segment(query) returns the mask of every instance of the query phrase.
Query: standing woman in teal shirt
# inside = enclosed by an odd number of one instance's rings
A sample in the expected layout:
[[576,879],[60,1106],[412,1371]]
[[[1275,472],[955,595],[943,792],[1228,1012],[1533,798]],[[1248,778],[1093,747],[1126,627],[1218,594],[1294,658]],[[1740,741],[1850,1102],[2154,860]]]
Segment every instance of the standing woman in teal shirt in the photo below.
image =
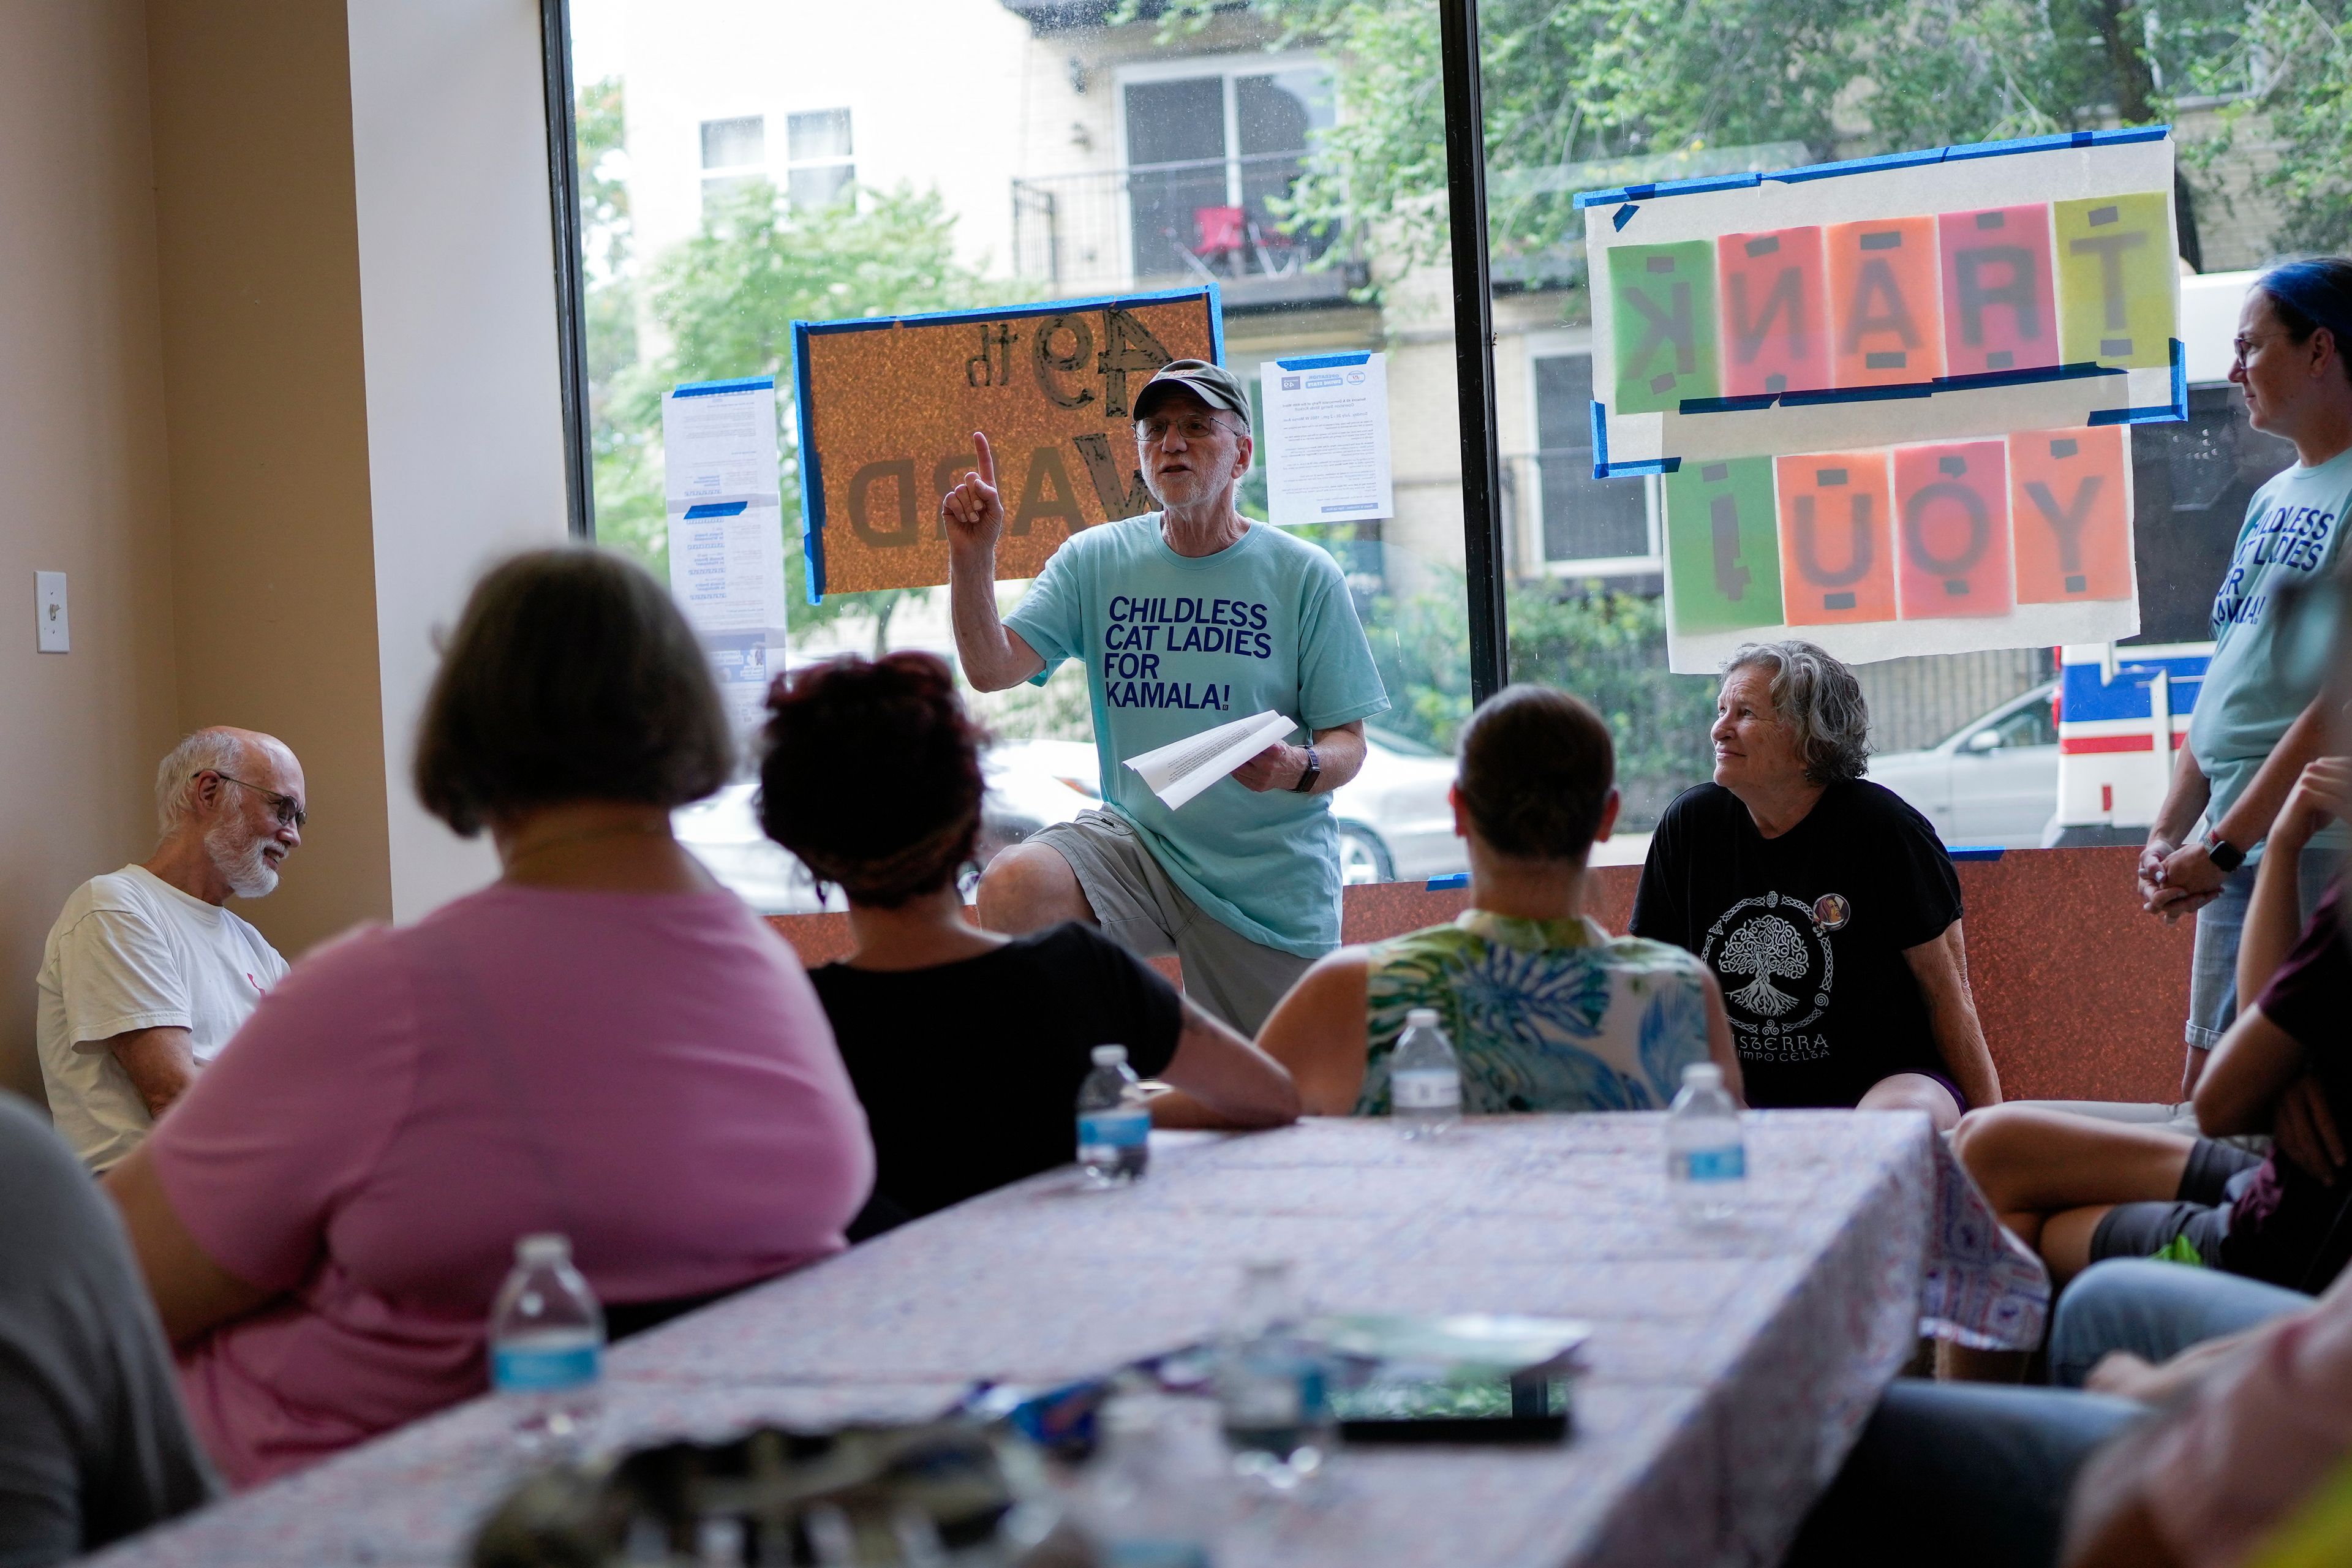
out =
[[[2328,727],[2319,691],[2323,669],[2297,668],[2282,643],[2283,601],[2336,567],[2352,490],[2352,259],[2327,258],[2286,263],[2265,273],[2250,290],[2242,312],[2231,379],[2242,387],[2252,427],[2294,443],[2298,462],[2267,482],[2253,498],[2212,611],[2215,647],[2168,794],[2138,864],[2138,891],[2147,911],[2171,921],[2194,911],[2197,917],[2183,1096],[2192,1092],[2206,1058],[2235,1015],[2234,963],[2263,835],[2305,765],[2322,751]],[[2327,884],[2326,865],[2342,842],[2341,824],[2314,841],[2302,883],[2312,903]],[[2201,814],[2207,831],[2190,837]]]

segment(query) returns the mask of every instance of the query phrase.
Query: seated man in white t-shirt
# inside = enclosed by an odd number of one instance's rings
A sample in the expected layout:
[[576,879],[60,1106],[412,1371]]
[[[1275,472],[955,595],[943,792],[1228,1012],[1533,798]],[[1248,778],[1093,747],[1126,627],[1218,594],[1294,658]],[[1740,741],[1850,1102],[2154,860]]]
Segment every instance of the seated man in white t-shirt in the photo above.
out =
[[155,786],[162,837],[148,860],[93,878],[71,894],[47,940],[38,982],[37,1048],[47,1098],[58,1130],[93,1173],[105,1171],[134,1150],[156,1118],[225,1046],[288,965],[256,929],[224,907],[229,897],[260,898],[277,888],[279,863],[299,846],[306,816],[303,774],[291,751],[277,739],[250,731],[213,727],[187,736],[160,764]]

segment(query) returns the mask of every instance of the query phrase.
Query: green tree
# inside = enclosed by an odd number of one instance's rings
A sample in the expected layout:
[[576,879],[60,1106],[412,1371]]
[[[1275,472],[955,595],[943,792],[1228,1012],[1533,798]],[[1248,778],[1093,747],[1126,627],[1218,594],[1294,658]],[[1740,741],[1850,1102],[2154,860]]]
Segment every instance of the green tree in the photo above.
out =
[[[2243,0],[2177,0],[2158,16],[2134,0],[1491,0],[1481,7],[1484,103],[1489,166],[1515,174],[1490,188],[1490,240],[1498,257],[1543,249],[1582,234],[1570,187],[1546,184],[1543,172],[1659,153],[1801,142],[1813,158],[2166,119],[2176,90],[2207,92],[2246,79]],[[1251,9],[1278,27],[1277,47],[1316,47],[1334,58],[1346,111],[1320,141],[1291,200],[1298,224],[1370,221],[1396,235],[1412,260],[1434,263],[1445,255],[1444,142],[1435,5],[1375,0],[1253,0]],[[1224,0],[1173,0],[1160,25],[1172,32],[1204,26]]]
[[[1589,584],[1567,587],[1535,582],[1512,586],[1507,607],[1511,669],[1540,672],[1540,679],[1591,701],[1612,728],[1627,829],[1645,830],[1678,791],[1709,776],[1716,682],[1711,677],[1674,675],[1667,668],[1662,600]],[[1449,751],[1470,710],[1467,636],[1462,611],[1465,589],[1459,573],[1443,573],[1426,593],[1375,599],[1364,619],[1373,655],[1392,706],[1379,724]]]
[[2211,90],[2249,82],[2252,90],[2225,110],[2230,134],[2202,150],[2209,163],[2229,150],[2236,137],[2260,126],[2276,144],[2278,160],[2260,176],[2259,185],[2279,201],[2284,217],[2276,241],[2285,248],[2341,253],[2352,248],[2352,7],[2343,0],[2253,0],[2236,51],[2214,63],[2200,78]]
[[[752,183],[707,212],[698,233],[648,263],[631,258],[625,187],[602,177],[605,157],[621,145],[622,101],[619,84],[606,80],[583,90],[581,104],[583,230],[593,249],[588,305],[597,537],[667,576],[667,519],[661,479],[661,398],[678,383],[768,374],[777,376],[782,428],[782,490],[788,598],[797,632],[855,612],[872,617],[878,651],[895,609],[921,589],[828,596],[821,605],[807,605],[789,358],[791,321],[904,314],[980,303],[988,293],[980,273],[955,258],[952,220],[937,194],[856,188],[822,211],[793,210],[767,182]],[[632,287],[642,287],[660,353],[638,357]],[[618,323],[600,337],[596,323],[606,317]]]

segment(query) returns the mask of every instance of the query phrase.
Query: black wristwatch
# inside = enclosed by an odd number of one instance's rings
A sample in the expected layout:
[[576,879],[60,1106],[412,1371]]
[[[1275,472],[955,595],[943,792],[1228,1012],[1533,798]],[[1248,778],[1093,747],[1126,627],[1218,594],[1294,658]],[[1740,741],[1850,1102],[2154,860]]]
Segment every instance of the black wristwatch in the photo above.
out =
[[1319,756],[1315,747],[1310,743],[1306,749],[1307,756],[1306,767],[1301,778],[1294,787],[1294,792],[1303,794],[1311,793],[1320,776]]
[[2220,837],[2218,830],[2209,830],[2203,840],[2203,846],[2213,866],[2225,876],[2233,873],[2243,864],[2247,855],[2246,850],[2234,847]]

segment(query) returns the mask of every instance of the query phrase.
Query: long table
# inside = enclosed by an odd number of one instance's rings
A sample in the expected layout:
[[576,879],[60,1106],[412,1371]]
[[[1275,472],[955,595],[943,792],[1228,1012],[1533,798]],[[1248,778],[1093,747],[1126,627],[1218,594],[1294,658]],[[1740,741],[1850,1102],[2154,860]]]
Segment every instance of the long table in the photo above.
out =
[[[1121,1192],[1087,1193],[1066,1169],[989,1194],[614,1347],[608,1359],[606,1436],[620,1441],[932,1415],[982,1379],[1043,1384],[1096,1373],[1211,1333],[1232,1305],[1243,1261],[1288,1258],[1318,1310],[1519,1312],[1585,1319],[1595,1328],[1570,1442],[1558,1447],[1347,1449],[1311,1497],[1221,1542],[1220,1565],[1773,1563],[1924,1327],[1982,1344],[2031,1342],[2046,1293],[2036,1266],[2009,1245],[1926,1121],[1915,1113],[1766,1112],[1748,1117],[1750,1180],[1734,1223],[1694,1227],[1675,1215],[1664,1176],[1660,1118],[1636,1114],[1474,1119],[1437,1143],[1405,1142],[1387,1121],[1315,1121],[1255,1136],[1155,1135],[1149,1179]],[[518,1474],[504,1411],[480,1399],[117,1548],[99,1559],[111,1568],[314,1568],[462,1563],[474,1526]]]

